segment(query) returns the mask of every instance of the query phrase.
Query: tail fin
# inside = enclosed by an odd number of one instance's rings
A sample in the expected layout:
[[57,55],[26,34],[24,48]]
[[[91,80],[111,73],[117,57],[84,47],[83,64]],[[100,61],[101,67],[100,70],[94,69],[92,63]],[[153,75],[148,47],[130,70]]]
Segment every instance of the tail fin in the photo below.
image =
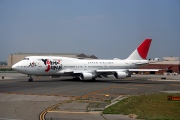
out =
[[146,39],[138,46],[138,48],[126,59],[129,60],[141,60],[146,59],[150,46],[152,39],[148,39],[150,38]]

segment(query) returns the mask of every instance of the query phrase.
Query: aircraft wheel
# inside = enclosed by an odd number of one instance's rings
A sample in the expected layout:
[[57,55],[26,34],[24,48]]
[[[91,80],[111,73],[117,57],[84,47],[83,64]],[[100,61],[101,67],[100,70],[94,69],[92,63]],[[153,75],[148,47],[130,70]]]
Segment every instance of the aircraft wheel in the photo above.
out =
[[96,81],[96,78],[93,78],[90,80],[95,81]]
[[31,82],[33,82],[33,79],[30,77],[28,81]]

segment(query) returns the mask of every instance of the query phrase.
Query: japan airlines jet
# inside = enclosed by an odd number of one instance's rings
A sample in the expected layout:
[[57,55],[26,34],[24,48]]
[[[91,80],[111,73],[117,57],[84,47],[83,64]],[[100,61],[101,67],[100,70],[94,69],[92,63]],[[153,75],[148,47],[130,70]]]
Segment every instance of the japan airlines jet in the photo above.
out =
[[95,59],[91,60],[72,58],[67,57],[49,56],[29,56],[24,58],[24,59],[17,63],[12,66],[12,69],[16,70],[18,72],[26,74],[30,76],[29,81],[30,82],[34,81],[33,80],[32,75],[41,76],[50,76],[54,77],[67,76],[72,76],[81,80],[95,80],[95,78],[102,77],[108,77],[108,75],[112,75],[117,79],[122,78],[126,78],[131,76],[130,72],[133,71],[156,71],[158,70],[148,69],[135,69],[137,68],[148,64],[148,60],[146,60],[146,56],[147,56],[152,39],[145,39],[135,50],[127,59],[121,60],[120,59],[108,60]]

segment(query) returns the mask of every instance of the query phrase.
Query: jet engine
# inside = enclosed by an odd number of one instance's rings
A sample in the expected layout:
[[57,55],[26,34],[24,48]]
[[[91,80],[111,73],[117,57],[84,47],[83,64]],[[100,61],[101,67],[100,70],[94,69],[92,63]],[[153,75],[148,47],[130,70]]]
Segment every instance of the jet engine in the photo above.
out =
[[92,73],[82,73],[79,78],[81,79],[79,80],[91,80],[93,77]]
[[115,72],[114,75],[115,78],[118,79],[123,79],[129,77],[130,75],[125,72]]

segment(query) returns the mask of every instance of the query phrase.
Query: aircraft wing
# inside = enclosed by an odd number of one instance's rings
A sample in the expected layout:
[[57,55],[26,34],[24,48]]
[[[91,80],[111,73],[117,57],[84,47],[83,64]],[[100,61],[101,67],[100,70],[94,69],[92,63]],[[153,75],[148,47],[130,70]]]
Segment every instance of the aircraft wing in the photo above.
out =
[[[107,73],[108,74],[113,73],[119,71],[119,72],[123,71],[121,72],[130,71],[158,71],[162,69],[103,69],[101,70],[94,70],[94,72],[99,73]],[[91,71],[77,70],[64,70],[60,72],[63,73],[72,73],[77,74],[87,72],[93,72],[90,70]]]
[[95,70],[95,71],[100,73],[111,72],[122,71],[126,71],[126,69],[105,69],[101,70]]
[[110,69],[108,70],[96,70],[96,72],[110,72],[123,71],[158,71],[162,69]]

